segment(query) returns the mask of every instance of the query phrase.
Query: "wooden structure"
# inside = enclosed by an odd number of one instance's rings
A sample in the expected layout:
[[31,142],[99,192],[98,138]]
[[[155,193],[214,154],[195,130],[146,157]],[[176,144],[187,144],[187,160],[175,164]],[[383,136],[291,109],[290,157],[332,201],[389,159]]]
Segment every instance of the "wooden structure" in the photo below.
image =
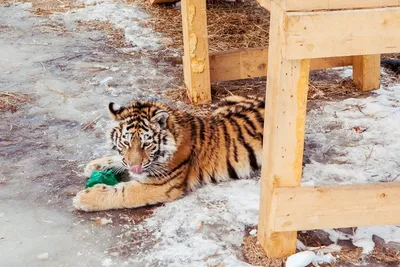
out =
[[184,44],[184,74],[189,96],[195,104],[206,103],[211,101],[210,82],[248,78],[267,75],[267,87],[260,208],[258,239],[269,257],[281,257],[295,253],[297,230],[392,224],[400,224],[400,183],[335,186],[300,187],[301,180],[309,70],[349,65],[353,65],[353,79],[363,91],[379,88],[380,64],[380,54],[400,52],[400,0],[258,0],[260,4],[271,12],[270,39],[270,48],[264,48],[226,52],[209,55],[207,39],[206,0],[182,0],[182,9]]
[[[276,0],[258,0],[260,5],[272,11],[272,3],[276,4],[278,9],[284,13],[282,24],[285,36],[280,36],[286,43],[282,51],[282,57],[290,59],[310,59],[310,70],[353,65],[353,79],[360,89],[365,91],[379,88],[380,72],[380,55],[376,52],[385,53],[397,52],[400,38],[398,34],[399,18],[397,12],[400,0]],[[182,10],[184,45],[184,77],[189,97],[194,104],[210,103],[211,99],[211,83],[221,81],[242,79],[263,76],[267,76],[268,56],[268,47],[232,51],[209,54],[208,47],[206,8],[206,0],[182,0]],[[274,24],[271,18],[271,31]]]
[[296,248],[297,231],[314,229],[393,224],[400,224],[400,183],[335,186],[300,187],[301,180],[309,70],[328,66],[353,64],[353,80],[363,91],[379,87],[380,69],[380,54],[400,52],[400,2],[391,0],[259,0],[262,6],[267,8],[271,11],[270,44],[268,53],[267,94],[264,133],[264,142],[258,239],[269,257],[281,257],[294,253]]

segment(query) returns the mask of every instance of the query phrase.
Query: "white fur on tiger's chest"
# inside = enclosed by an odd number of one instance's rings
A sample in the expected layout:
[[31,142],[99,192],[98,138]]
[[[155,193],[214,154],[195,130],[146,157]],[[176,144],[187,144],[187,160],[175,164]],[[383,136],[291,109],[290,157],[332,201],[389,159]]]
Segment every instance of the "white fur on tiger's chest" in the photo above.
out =
[[149,180],[148,175],[146,172],[140,173],[140,174],[129,172],[129,176],[131,180],[137,181],[143,183],[148,181]]

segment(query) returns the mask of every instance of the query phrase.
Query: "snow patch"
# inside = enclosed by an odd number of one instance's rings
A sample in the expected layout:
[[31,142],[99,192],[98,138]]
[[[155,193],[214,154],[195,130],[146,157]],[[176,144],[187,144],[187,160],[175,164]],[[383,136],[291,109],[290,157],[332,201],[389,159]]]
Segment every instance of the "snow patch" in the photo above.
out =
[[86,1],[86,7],[84,8],[73,10],[63,15],[66,23],[72,23],[80,20],[85,21],[96,20],[110,22],[114,24],[117,29],[124,29],[125,37],[126,41],[130,43],[134,47],[132,51],[138,51],[143,50],[152,51],[159,50],[161,46],[160,40],[161,35],[155,32],[150,28],[143,26],[143,22],[150,18],[150,16],[135,5],[130,5],[130,6],[113,2],[108,0],[102,1]]
[[333,263],[336,259],[331,253],[325,254],[321,252],[317,253],[307,250],[309,251],[305,251],[299,252],[288,257],[286,261],[286,267],[304,267],[312,263],[314,266],[318,266],[320,264],[326,264]]
[[288,257],[286,261],[286,267],[304,267],[308,265],[313,261],[316,256],[316,255],[314,252],[310,251],[302,251],[304,252],[299,252]]
[[396,242],[400,243],[400,227],[395,225],[390,225],[386,226],[359,227],[355,231],[353,235],[345,234],[341,232],[336,230],[329,229],[323,230],[329,234],[329,238],[335,243],[339,240],[351,240],[354,245],[363,249],[363,254],[368,254],[372,252],[375,246],[373,239],[374,234],[375,235],[383,239],[386,243],[391,242]]
[[257,230],[255,229],[252,230],[248,233],[253,236],[257,236]]
[[208,264],[223,264],[229,261],[236,261],[235,265],[226,266],[249,266],[238,259],[234,252],[242,243],[246,225],[252,226],[257,225],[259,200],[259,181],[253,180],[242,180],[224,183],[217,185],[208,185],[189,195],[177,201],[169,203],[163,207],[157,209],[152,217],[146,220],[144,228],[152,232],[157,243],[150,251],[138,256],[143,258],[152,266],[162,263],[171,266],[208,266]]
[[314,266],[315,265],[318,266],[320,264],[328,264],[332,263],[337,260],[336,259],[331,253],[327,253],[329,254],[322,254],[318,255],[318,253],[314,258],[312,262]]
[[305,143],[305,156],[310,162],[304,168],[302,184],[312,181],[317,185],[373,183],[377,182],[400,181],[400,165],[398,161],[400,157],[400,114],[400,86],[387,89],[376,90],[376,96],[360,99],[348,99],[338,102],[333,102],[309,112],[307,116]]
[[107,258],[102,261],[102,266],[106,267],[114,265],[114,263],[112,259],[111,258]]
[[40,260],[46,260],[50,257],[49,256],[48,252],[46,252],[44,253],[40,254],[36,257]]
[[113,222],[111,218],[101,218],[100,223],[102,225],[112,224]]

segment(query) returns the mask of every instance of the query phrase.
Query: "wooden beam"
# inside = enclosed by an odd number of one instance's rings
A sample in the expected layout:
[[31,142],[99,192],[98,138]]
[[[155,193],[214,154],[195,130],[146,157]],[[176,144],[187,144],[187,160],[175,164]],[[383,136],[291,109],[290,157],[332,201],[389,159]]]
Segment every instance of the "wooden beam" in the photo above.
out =
[[353,62],[353,79],[356,85],[363,91],[367,91],[380,88],[380,65],[381,57],[378,53],[378,55],[355,56]]
[[275,214],[273,231],[284,231],[307,230],[329,228],[381,225],[396,224],[400,224],[400,182],[394,182],[390,183],[373,184],[355,185],[343,185],[311,187],[285,188],[277,188],[274,192]]
[[160,4],[175,3],[179,1],[180,0],[150,0],[150,3],[151,5],[156,4]]
[[202,104],[211,102],[211,93],[210,76],[209,63],[208,44],[207,29],[206,6],[206,0],[182,0],[181,5],[182,21],[184,45],[184,55],[183,59],[184,71],[184,76],[188,94],[193,104]]
[[[210,53],[210,75],[211,83],[223,81],[243,79],[267,76],[268,54],[268,47],[264,47],[260,48],[241,49],[225,52]],[[310,70],[314,70],[325,69],[344,66],[348,66],[353,64],[353,56],[348,56],[346,57],[336,57],[312,59],[310,65]]]
[[286,47],[282,41],[284,22],[284,14],[272,1],[271,10],[270,41],[268,67],[265,116],[264,123],[264,131],[260,207],[258,230],[258,240],[270,258],[283,257],[294,253],[296,249],[297,232],[286,232],[278,233],[273,230],[276,208],[276,204],[273,200],[273,193],[276,188],[283,187],[295,187],[300,185],[302,170],[302,165],[307,96],[310,60],[287,60],[283,58],[281,51]]
[[214,53],[210,54],[210,68],[211,82],[215,82],[222,81],[242,79],[264,76],[268,75],[267,74],[268,54],[268,48],[243,49],[226,52],[222,52]]
[[378,8],[383,7],[393,7],[400,6],[400,2],[397,0],[303,0],[258,0],[261,6],[269,10],[270,4],[271,1],[274,1],[279,7],[285,11],[311,11],[315,10],[350,9]]
[[271,10],[271,1],[273,0],[257,0],[257,1],[260,5],[262,7],[269,11]]
[[310,70],[316,70],[334,68],[336,67],[349,66],[353,64],[353,57],[351,56],[345,56],[343,57],[335,57],[321,58],[311,59],[310,64]]
[[286,47],[283,52],[286,59],[318,58],[338,56],[365,55],[388,53],[395,53],[400,51],[400,8],[383,8],[379,9],[353,10],[322,12],[287,12],[285,20],[285,39]]

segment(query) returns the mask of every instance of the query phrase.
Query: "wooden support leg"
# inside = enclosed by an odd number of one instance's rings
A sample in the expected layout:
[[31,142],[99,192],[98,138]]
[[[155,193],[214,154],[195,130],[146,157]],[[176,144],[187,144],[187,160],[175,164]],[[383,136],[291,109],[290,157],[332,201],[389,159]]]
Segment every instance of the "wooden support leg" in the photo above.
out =
[[261,192],[258,233],[258,240],[270,258],[283,257],[295,253],[297,232],[274,232],[274,216],[277,205],[273,199],[274,188],[285,187],[298,187],[301,181],[306,109],[310,62],[310,60],[287,60],[283,58],[281,52],[285,45],[281,38],[284,34],[284,14],[275,3],[271,2],[270,46],[268,56],[268,67],[263,149]]
[[189,97],[193,104],[201,104],[211,102],[210,71],[209,66],[208,40],[207,33],[206,2],[207,0],[183,0],[181,3],[184,46],[184,53],[183,62],[185,83],[187,87]]
[[363,91],[367,91],[375,89],[379,89],[380,85],[380,54],[376,55],[355,56],[353,60],[353,79],[356,85]]

